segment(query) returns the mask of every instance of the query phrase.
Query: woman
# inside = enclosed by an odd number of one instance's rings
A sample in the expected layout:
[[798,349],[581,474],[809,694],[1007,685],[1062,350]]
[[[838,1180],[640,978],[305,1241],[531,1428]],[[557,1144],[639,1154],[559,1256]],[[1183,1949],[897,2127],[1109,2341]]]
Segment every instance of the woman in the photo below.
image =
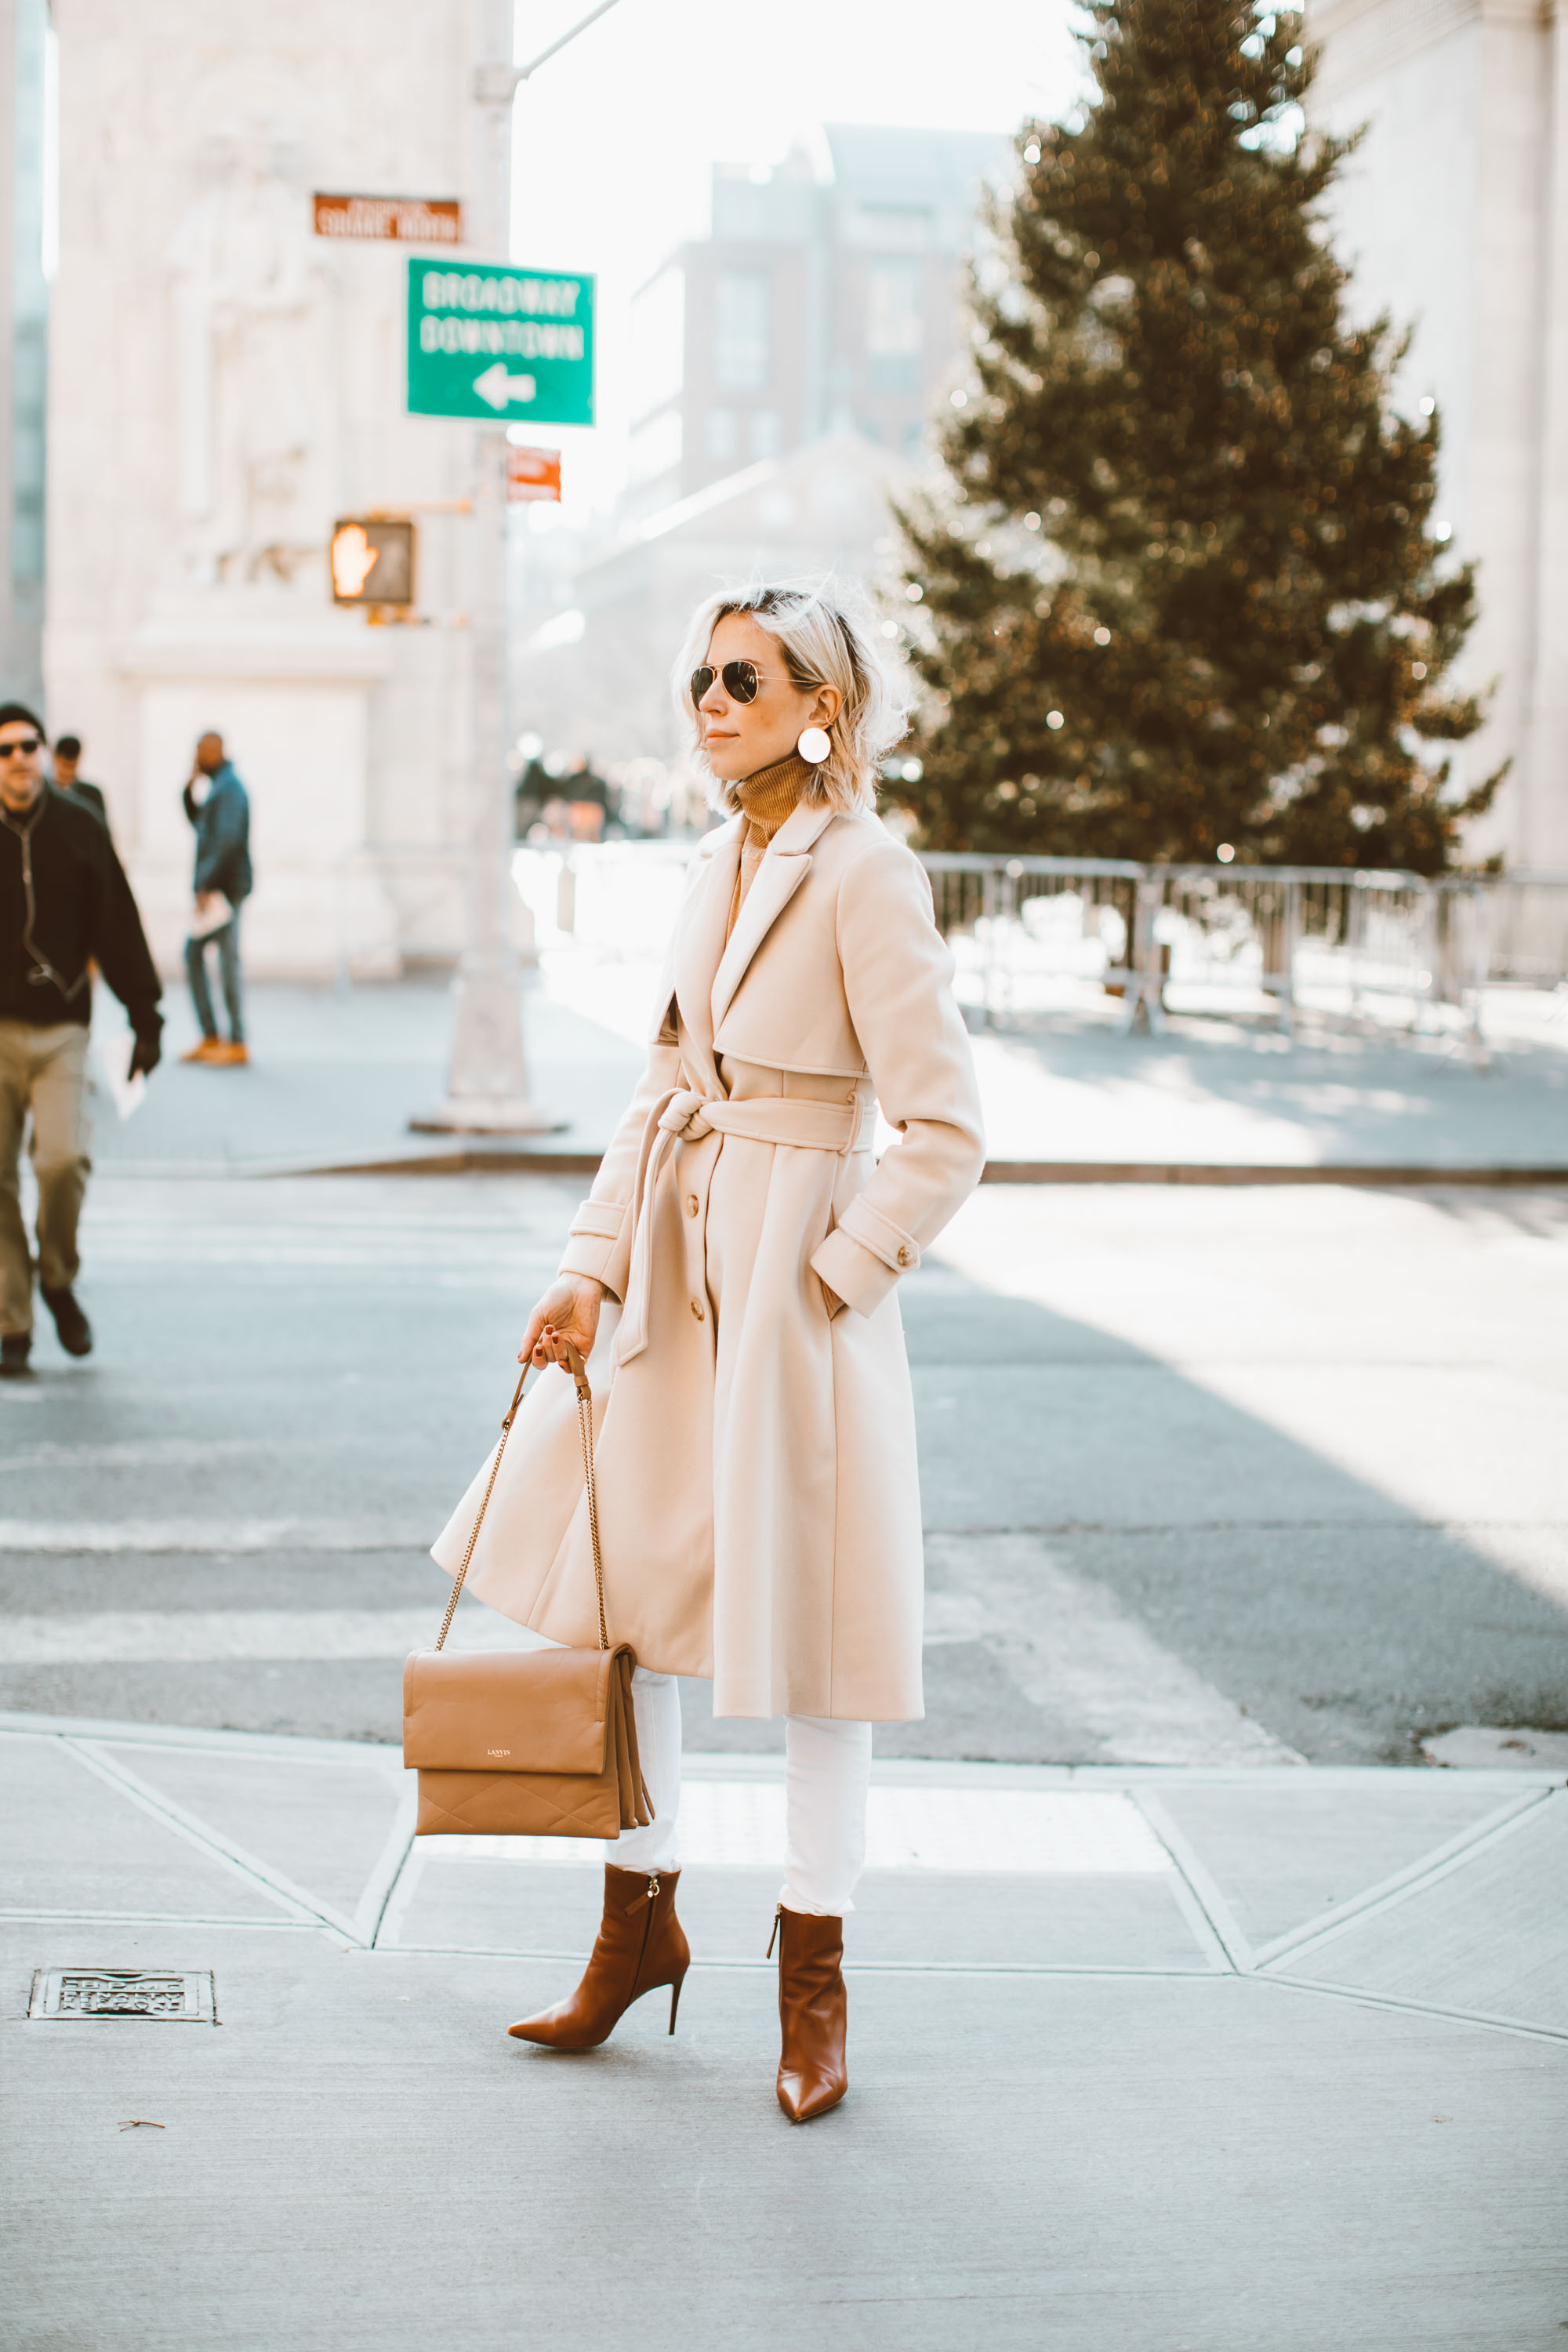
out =
[[[600,1514],[611,1636],[635,1648],[637,1741],[656,1818],[608,1848],[603,1924],[583,1982],[570,1999],[510,2032],[556,2049],[595,2046],[643,1991],[671,1987],[671,2025],[689,1953],[676,1915],[681,1724],[677,1675],[711,1678],[716,1717],[786,1717],[787,1872],[775,1913],[783,2045],[776,2095],[793,2121],[826,2112],[847,2090],[842,1927],[863,1862],[872,1724],[921,1716],[922,1553],[912,1401],[895,1287],[978,1181],[984,1150],[973,1065],[923,869],[873,815],[876,768],[906,724],[901,687],[853,614],[826,588],[715,596],[700,609],[677,668],[677,702],[730,822],[703,838],[693,859],[641,1082],[573,1227],[558,1280],[532,1310],[519,1361],[563,1363],[568,1344],[592,1360]],[[552,1639],[582,1645],[597,1634],[573,1384],[542,1382],[519,1414],[468,1580],[479,1598]],[[475,1488],[435,1550],[455,1570],[473,1520]],[[877,1103],[902,1139],[874,1164],[871,1147]]]

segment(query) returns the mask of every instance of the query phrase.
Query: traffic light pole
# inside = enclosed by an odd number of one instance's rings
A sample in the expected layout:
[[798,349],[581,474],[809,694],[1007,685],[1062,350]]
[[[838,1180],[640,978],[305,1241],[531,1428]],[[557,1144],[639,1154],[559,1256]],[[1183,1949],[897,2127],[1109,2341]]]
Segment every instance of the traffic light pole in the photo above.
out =
[[[410,1122],[418,1132],[537,1134],[564,1124],[531,1100],[521,1018],[520,970],[512,933],[515,905],[513,798],[506,761],[507,437],[499,425],[476,431],[471,555],[472,726],[469,837],[471,871],[468,944],[459,971],[446,1097],[432,1113]],[[519,85],[616,2],[605,0],[524,67],[513,64],[513,0],[472,0],[475,33],[476,156],[473,243],[503,255],[510,244],[512,109]]]

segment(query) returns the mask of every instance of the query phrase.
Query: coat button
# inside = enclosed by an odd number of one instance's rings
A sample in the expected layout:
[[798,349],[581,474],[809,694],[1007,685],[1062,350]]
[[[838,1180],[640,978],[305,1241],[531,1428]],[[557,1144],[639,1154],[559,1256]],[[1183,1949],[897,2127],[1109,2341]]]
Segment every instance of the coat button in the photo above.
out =
[[689,1302],[691,1313],[700,1321],[704,1320],[704,1309],[700,1302],[694,1297]]
[[700,1202],[697,1194],[687,1194],[685,1203],[687,1213],[691,1216],[695,1216],[699,1213]]
[[897,1253],[899,1265],[902,1267],[908,1267],[915,1263],[914,1252],[907,1245],[900,1245]]

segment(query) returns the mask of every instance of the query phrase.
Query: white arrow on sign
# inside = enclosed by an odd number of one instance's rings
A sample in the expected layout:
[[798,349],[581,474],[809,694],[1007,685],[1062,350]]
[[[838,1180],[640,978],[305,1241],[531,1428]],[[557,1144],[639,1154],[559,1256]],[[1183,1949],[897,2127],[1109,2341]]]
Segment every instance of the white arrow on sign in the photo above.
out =
[[479,396],[498,412],[504,410],[513,400],[525,403],[532,401],[536,394],[536,379],[531,374],[510,375],[503,363],[499,361],[473,382],[473,389]]

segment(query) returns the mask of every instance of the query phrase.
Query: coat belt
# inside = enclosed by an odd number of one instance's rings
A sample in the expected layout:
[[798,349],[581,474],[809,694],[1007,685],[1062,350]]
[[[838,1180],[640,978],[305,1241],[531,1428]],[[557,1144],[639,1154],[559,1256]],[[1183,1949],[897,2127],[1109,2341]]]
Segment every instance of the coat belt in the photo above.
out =
[[767,1143],[823,1150],[844,1156],[853,1148],[863,1118],[860,1100],[829,1104],[806,1097],[760,1097],[738,1100],[676,1088],[655,1103],[644,1129],[633,1199],[634,1233],[625,1309],[617,1336],[616,1362],[626,1363],[647,1347],[651,1260],[650,1213],[659,1174],[677,1139],[699,1140],[714,1131]]

